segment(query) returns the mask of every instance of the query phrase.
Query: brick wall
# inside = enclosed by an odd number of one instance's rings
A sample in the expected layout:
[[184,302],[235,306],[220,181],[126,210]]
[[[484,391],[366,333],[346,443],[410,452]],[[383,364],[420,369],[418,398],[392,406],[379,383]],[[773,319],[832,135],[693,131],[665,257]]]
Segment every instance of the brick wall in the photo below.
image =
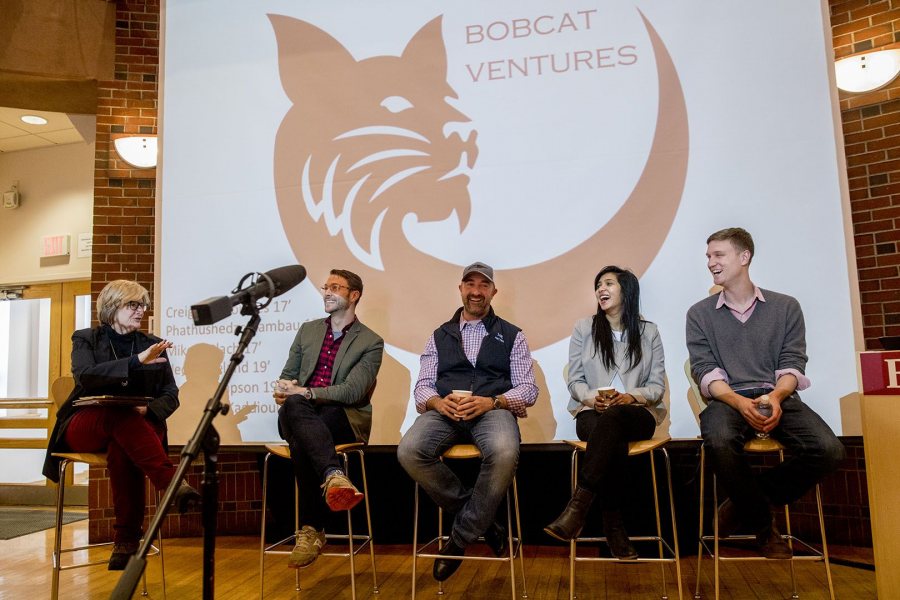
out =
[[92,293],[95,297],[109,281],[122,278],[136,280],[153,293],[155,169],[135,169],[120,159],[113,148],[113,138],[123,134],[157,134],[157,117],[159,41],[159,0],[146,0],[133,2],[118,2],[116,14],[116,43],[113,80],[99,82],[94,187]]
[[[886,335],[900,335],[900,207],[900,78],[881,89],[864,94],[839,93],[846,155],[866,346],[870,349],[881,348],[876,338]],[[836,59],[871,50],[900,47],[900,0],[831,0],[830,5]]]
[[[219,488],[219,509],[217,515],[217,528],[220,533],[258,535],[260,524],[261,498],[261,481],[256,453],[250,452],[221,452],[219,456],[218,474]],[[90,482],[89,497],[89,538],[91,542],[112,540],[114,518],[107,472],[105,468],[91,467],[89,475]],[[198,537],[203,535],[200,512],[179,515],[173,510],[163,524],[162,533],[164,537]],[[199,462],[192,465],[187,476],[187,481],[197,489],[201,489],[203,467],[202,458]],[[148,485],[146,495],[147,508],[145,526],[155,513],[156,499],[152,486]],[[176,465],[180,457],[174,453],[171,458]]]
[[[98,99],[94,180],[93,242],[91,293],[94,299],[108,282],[117,279],[136,280],[153,293],[156,169],[135,169],[120,159],[113,148],[113,138],[125,134],[157,134],[157,120],[159,43],[159,0],[142,0],[133,2],[118,1],[116,10],[114,80],[98,82]],[[105,469],[91,469],[89,477],[90,540],[111,540],[112,513],[109,489]],[[170,519],[169,527],[186,535],[197,535],[200,522],[194,523],[191,517]]]
[[[111,139],[122,133],[156,134],[159,6],[158,0],[117,3],[115,80],[101,82],[97,124],[92,292],[95,296],[108,281],[118,278],[133,278],[153,292],[155,170],[134,170],[116,158]],[[867,347],[878,347],[876,338],[882,335],[900,335],[900,227],[896,226],[900,217],[900,80],[881,90],[861,95],[840,94]],[[830,0],[836,57],[900,43],[900,0]],[[848,459],[840,472],[823,483],[829,532],[833,542],[858,545],[871,544],[861,441],[848,440]],[[260,486],[256,457],[252,452],[220,454],[220,505],[218,526],[221,533],[253,533],[258,531],[260,512]],[[90,540],[110,539],[112,513],[105,470],[90,470]],[[199,515],[169,518],[163,534],[178,536],[200,536]],[[798,528],[816,530],[810,498],[805,499],[795,509]],[[696,452],[687,451],[680,455],[688,473],[695,467]],[[199,487],[201,467],[194,465],[188,481]],[[696,501],[684,493],[685,509],[690,515]],[[389,497],[389,488],[373,493],[373,497]],[[375,526],[383,538],[387,528]],[[395,465],[387,459],[385,470]],[[152,507],[156,498],[147,498]]]

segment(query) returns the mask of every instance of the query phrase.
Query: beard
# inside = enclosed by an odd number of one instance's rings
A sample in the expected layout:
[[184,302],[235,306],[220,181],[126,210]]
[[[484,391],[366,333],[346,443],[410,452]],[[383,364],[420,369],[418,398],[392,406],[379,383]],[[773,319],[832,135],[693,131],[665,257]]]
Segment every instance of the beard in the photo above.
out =
[[349,306],[349,300],[343,297],[335,294],[325,301],[324,310],[329,314],[344,310]]
[[479,318],[482,318],[487,315],[490,305],[490,299],[486,296],[481,296],[481,302],[473,302],[473,296],[469,295],[464,298],[463,302],[466,313]]

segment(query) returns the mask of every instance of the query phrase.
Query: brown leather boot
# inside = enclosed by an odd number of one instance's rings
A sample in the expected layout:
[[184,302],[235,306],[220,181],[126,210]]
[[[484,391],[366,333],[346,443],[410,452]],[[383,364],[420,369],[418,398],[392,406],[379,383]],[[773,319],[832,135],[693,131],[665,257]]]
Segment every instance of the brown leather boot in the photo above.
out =
[[545,532],[553,537],[562,541],[569,541],[579,535],[584,525],[587,515],[595,497],[594,493],[582,487],[577,487],[566,507],[559,517],[553,522],[544,528]]

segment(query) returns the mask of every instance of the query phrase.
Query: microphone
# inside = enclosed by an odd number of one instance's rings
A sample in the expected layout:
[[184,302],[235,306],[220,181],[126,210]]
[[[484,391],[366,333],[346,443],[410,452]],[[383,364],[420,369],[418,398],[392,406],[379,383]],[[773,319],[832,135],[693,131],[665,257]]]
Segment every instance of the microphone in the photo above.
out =
[[[196,326],[210,325],[228,317],[232,315],[232,307],[241,304],[247,306],[257,302],[258,298],[267,297],[267,301],[263,304],[256,306],[257,310],[267,306],[272,299],[283,294],[303,281],[306,277],[306,269],[300,265],[290,265],[274,269],[264,273],[250,273],[244,276],[230,296],[211,297],[191,306],[193,321]],[[252,284],[245,288],[240,288],[249,278]],[[255,275],[259,278],[254,280]]]

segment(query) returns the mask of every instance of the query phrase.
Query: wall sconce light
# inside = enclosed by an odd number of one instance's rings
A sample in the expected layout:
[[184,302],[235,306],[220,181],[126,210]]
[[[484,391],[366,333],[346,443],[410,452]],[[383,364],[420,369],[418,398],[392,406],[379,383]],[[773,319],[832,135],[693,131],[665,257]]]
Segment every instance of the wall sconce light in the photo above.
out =
[[157,136],[153,135],[127,135],[114,139],[114,146],[119,157],[127,163],[137,168],[154,168],[157,164],[157,155],[158,149]]
[[842,90],[855,93],[872,91],[890,83],[900,72],[900,48],[895,48],[864,53],[851,56],[836,61],[835,65],[836,85]]

